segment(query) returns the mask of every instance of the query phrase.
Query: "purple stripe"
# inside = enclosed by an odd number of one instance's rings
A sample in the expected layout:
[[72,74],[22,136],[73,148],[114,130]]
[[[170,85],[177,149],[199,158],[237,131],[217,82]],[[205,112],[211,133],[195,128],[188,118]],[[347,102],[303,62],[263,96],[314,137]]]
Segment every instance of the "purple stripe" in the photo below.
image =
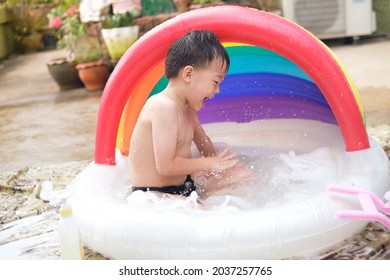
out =
[[302,98],[272,95],[248,95],[246,96],[238,96],[221,98],[208,101],[205,107],[199,112],[199,116],[201,123],[229,122],[246,123],[254,120],[271,119],[277,119],[296,118],[316,120],[328,123],[337,124],[332,111],[328,106]]

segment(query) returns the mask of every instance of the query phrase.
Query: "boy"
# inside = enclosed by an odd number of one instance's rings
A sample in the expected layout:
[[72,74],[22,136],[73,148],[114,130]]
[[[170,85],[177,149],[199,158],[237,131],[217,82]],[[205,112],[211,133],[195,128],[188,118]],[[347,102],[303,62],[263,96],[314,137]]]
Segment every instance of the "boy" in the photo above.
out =
[[[230,59],[225,49],[211,31],[199,30],[187,33],[176,41],[169,50],[166,59],[165,74],[169,82],[166,88],[160,93],[149,98],[145,104],[139,117],[131,138],[129,159],[132,178],[133,190],[152,191],[188,196],[198,187],[202,187],[206,191],[212,191],[221,186],[234,183],[242,178],[247,176],[249,171],[234,172],[234,169],[243,169],[237,166],[238,161],[235,154],[229,153],[227,148],[217,154],[211,141],[200,124],[197,114],[199,110],[205,106],[205,101],[214,97],[219,91],[219,87],[229,69]],[[193,141],[202,156],[198,158],[192,158],[191,147]]]

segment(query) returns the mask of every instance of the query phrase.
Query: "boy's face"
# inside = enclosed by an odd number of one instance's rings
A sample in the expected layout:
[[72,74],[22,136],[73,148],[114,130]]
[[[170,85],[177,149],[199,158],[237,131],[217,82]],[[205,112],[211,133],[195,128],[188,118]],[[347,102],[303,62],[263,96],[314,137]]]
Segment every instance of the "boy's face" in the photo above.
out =
[[204,107],[207,99],[212,99],[220,90],[220,85],[224,78],[226,74],[225,69],[220,61],[213,61],[210,65],[204,68],[200,68],[194,69],[191,75],[191,88],[192,88],[190,96],[191,98],[190,104],[195,111],[198,111]]

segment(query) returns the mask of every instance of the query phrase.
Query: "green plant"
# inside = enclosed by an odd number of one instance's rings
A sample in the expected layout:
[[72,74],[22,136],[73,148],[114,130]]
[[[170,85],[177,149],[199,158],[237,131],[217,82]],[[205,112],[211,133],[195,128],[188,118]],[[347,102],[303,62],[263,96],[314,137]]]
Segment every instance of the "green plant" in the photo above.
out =
[[85,24],[81,22],[78,9],[75,5],[68,6],[63,4],[52,8],[50,12],[47,17],[49,18],[49,25],[55,29],[57,38],[57,48],[66,48],[72,51],[74,42],[81,36],[85,35],[86,31]]
[[102,21],[102,28],[106,29],[113,28],[117,28],[121,27],[132,26],[134,17],[132,13],[130,12],[125,12],[127,13],[109,15],[103,18]]
[[12,6],[8,6],[9,13],[11,17],[12,25],[12,33],[14,37],[16,42],[20,42],[24,38],[30,36],[34,36],[38,33],[41,28],[45,26],[46,22],[43,12],[39,13],[39,12],[32,13],[30,7],[31,9],[31,4],[27,1],[18,1],[19,3]]
[[266,11],[271,11],[275,10],[280,9],[280,1],[278,0],[256,0],[258,5],[258,9]]
[[57,3],[61,0],[21,0],[0,0],[0,5],[3,4],[9,7],[16,6],[23,2],[29,5],[44,4],[59,4]]
[[77,63],[81,63],[101,60],[108,56],[103,44],[97,35],[101,33],[88,31],[87,24],[81,21],[78,6],[78,0],[68,0],[66,1],[62,1],[62,4],[53,8],[48,15],[50,25],[56,30],[57,40],[57,48],[66,48],[68,51],[68,61],[74,61]]
[[77,63],[84,63],[105,60],[109,57],[106,49],[102,46],[102,42],[96,37],[88,35],[83,36],[79,37],[75,43],[74,54],[74,58]]
[[4,2],[6,6],[10,7],[15,6],[22,2],[29,4],[31,4],[31,0],[30,1],[10,0],[4,0],[6,1],[2,1]]
[[33,0],[32,2],[35,4],[57,4],[58,1],[54,0]]
[[222,0],[193,0],[192,3],[195,4],[203,5],[206,4],[216,4],[222,2]]

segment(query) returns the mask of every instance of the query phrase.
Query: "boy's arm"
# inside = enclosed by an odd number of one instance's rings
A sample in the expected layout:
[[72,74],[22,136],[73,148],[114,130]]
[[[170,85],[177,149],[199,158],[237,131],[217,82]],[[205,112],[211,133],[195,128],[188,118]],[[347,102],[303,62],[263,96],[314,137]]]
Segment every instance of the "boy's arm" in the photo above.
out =
[[215,148],[213,143],[209,137],[206,133],[201,125],[198,117],[196,113],[194,118],[195,122],[194,137],[193,141],[195,144],[201,156],[207,157],[211,156],[215,156],[216,154]]
[[169,105],[162,110],[163,105],[161,103],[159,110],[155,110],[152,119],[151,117],[152,125],[153,144],[156,167],[159,173],[166,176],[185,175],[205,170],[224,170],[233,167],[237,162],[234,154],[229,154],[227,149],[219,154],[211,157],[191,158],[182,157],[177,155],[176,144],[178,131],[177,116],[174,112],[176,108],[169,108]]

